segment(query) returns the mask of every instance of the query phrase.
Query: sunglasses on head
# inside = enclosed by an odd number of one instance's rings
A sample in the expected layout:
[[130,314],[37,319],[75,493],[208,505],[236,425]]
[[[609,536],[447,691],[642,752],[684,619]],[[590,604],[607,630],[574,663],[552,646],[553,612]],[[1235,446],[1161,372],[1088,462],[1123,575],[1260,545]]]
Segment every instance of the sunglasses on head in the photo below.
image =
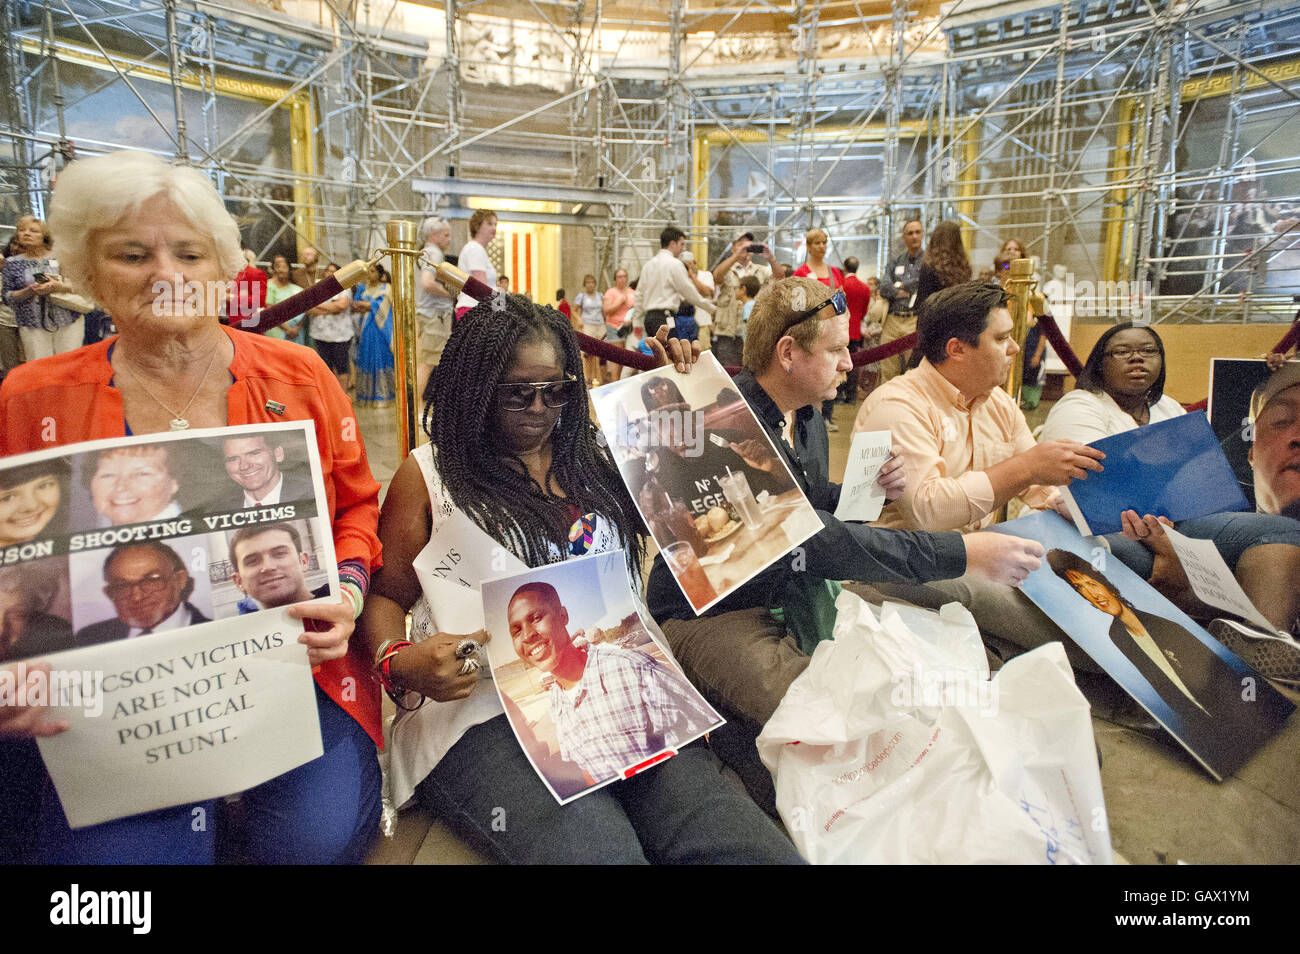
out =
[[813,307],[795,315],[785,324],[787,330],[817,314],[828,305],[833,306],[836,316],[842,315],[847,312],[847,303],[845,292],[841,289],[835,291],[832,296]]
[[540,382],[515,382],[497,385],[498,399],[502,408],[509,411],[523,411],[532,406],[538,393],[547,408],[560,408],[573,399],[578,383],[575,377],[566,375],[566,379],[562,381]]

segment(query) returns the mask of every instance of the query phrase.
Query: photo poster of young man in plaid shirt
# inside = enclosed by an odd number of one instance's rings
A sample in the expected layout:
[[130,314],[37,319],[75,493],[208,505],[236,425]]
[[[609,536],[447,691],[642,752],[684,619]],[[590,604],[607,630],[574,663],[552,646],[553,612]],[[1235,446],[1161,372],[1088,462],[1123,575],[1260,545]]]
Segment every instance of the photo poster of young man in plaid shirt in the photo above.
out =
[[536,771],[560,804],[652,767],[726,722],[685,678],[631,585],[625,553],[618,549],[483,582],[484,622],[493,639],[485,645],[499,695],[512,727]]

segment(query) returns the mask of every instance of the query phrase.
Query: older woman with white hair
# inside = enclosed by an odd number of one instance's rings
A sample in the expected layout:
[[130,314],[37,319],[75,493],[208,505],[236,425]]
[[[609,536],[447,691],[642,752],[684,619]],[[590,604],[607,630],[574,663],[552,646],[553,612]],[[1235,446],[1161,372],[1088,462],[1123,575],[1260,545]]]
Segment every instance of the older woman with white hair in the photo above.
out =
[[[348,645],[372,568],[379,563],[377,485],[370,472],[348,399],[316,353],[293,343],[251,334],[220,324],[218,312],[243,261],[236,227],[210,180],[195,168],[172,167],[149,153],[121,152],[74,162],[61,173],[52,201],[50,218],[67,281],[99,302],[121,333],[98,344],[27,364],[8,375],[0,391],[0,455],[88,440],[174,430],[298,419],[314,421],[344,596],[337,604],[291,606],[291,616],[313,620],[312,631],[298,635],[314,668],[324,756],[243,794],[253,834],[247,841],[255,861],[349,862],[361,859],[378,823],[380,778],[375,747],[381,739],[379,697],[362,647]],[[188,821],[194,806],[182,806],[72,831],[52,795],[40,806],[39,861],[213,861],[216,833],[194,833]]]

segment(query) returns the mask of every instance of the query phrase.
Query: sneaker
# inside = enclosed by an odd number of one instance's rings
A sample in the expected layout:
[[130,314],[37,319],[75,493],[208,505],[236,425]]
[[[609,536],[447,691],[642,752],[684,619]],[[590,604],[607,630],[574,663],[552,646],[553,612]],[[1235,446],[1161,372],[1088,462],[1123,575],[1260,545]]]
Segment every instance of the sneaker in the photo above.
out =
[[839,429],[838,425],[832,420],[827,420],[826,423],[828,432],[833,433],[837,433]]
[[1263,630],[1233,619],[1221,618],[1210,621],[1208,631],[1227,648],[1266,677],[1279,682],[1300,685],[1300,644],[1285,634]]

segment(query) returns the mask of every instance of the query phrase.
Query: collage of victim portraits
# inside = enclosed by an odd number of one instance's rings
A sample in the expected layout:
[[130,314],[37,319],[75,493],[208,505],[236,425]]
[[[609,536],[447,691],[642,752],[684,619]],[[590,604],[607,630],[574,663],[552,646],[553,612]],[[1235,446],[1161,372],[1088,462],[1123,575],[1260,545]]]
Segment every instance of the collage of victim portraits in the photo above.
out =
[[333,555],[328,526],[317,516],[318,459],[312,425],[299,422],[106,440],[6,459],[0,471],[0,663],[203,624],[328,595]]

